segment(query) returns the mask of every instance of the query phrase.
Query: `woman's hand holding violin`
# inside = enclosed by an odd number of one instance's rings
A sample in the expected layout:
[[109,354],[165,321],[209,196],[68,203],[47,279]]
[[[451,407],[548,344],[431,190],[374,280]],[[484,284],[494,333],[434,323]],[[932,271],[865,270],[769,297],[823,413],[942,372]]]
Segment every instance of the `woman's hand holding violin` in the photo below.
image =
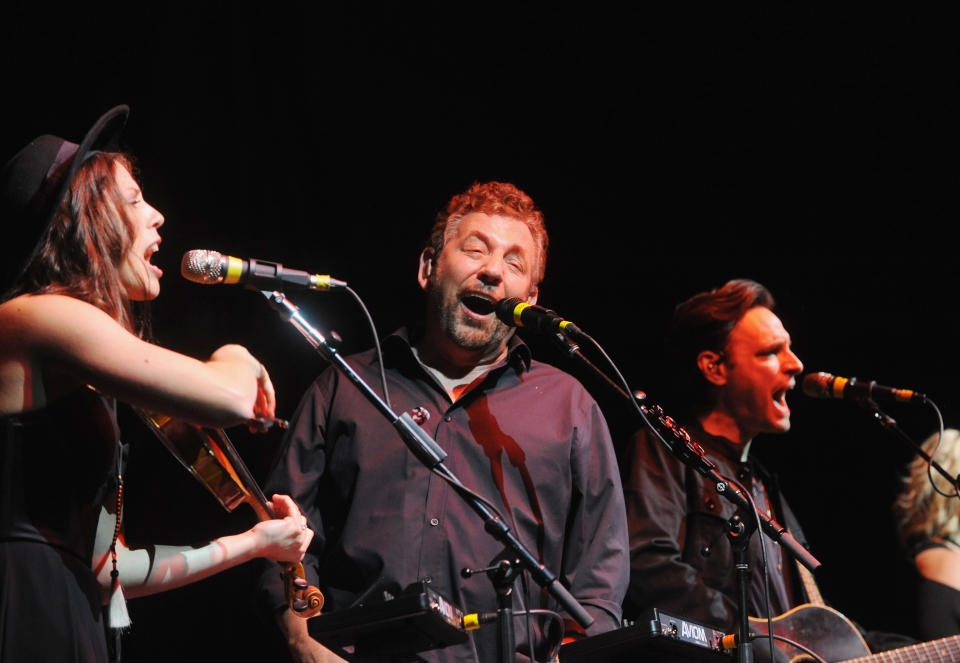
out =
[[268,503],[276,515],[276,519],[263,521],[254,526],[253,531],[257,537],[257,548],[260,556],[282,562],[294,564],[302,559],[314,534],[307,524],[306,518],[301,514],[295,502],[287,495],[275,495]]

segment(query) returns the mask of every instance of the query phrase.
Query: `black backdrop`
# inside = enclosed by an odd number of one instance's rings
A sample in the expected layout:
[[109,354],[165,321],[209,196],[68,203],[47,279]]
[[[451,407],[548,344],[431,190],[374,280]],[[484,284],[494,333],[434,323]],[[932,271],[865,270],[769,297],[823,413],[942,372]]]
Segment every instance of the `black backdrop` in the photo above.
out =
[[[806,369],[860,376],[929,393],[954,424],[955,259],[957,116],[957,20],[948,10],[929,7],[878,8],[665,3],[566,3],[341,3],[207,7],[203,4],[49,10],[24,2],[7,3],[1,28],[5,122],[0,145],[5,156],[39,133],[52,132],[76,140],[102,111],[119,102],[133,106],[125,141],[140,160],[146,198],[167,215],[162,248],[155,261],[168,272],[152,312],[159,341],[199,356],[225,342],[242,342],[266,362],[279,391],[279,415],[287,417],[323,363],[251,291],[186,284],[176,273],[184,250],[207,248],[335,274],[361,293],[383,334],[421,311],[415,277],[416,258],[434,214],[447,198],[476,180],[512,180],[532,195],[546,214],[552,245],[540,301],[578,323],[603,344],[631,382],[656,400],[664,380],[660,349],[665,324],[676,302],[734,277],[752,277],[771,288]],[[888,509],[909,453],[853,405],[809,401],[793,392],[794,428],[788,435],[757,440],[754,451],[778,471],[823,568],[821,584],[834,606],[870,627],[904,630],[911,610]],[[131,603],[136,623],[126,642],[132,660],[283,654],[249,609],[244,568],[191,587]],[[130,430],[137,447],[129,476],[130,535],[182,543],[240,529],[251,522],[247,514],[225,514],[151,441]],[[345,295],[289,292],[321,329],[339,331],[346,352],[368,347],[371,339],[358,310]],[[236,434],[235,441],[259,477],[266,471],[280,437]],[[902,406],[889,410],[917,440],[936,426],[930,410]],[[611,406],[609,419],[619,431],[630,423]],[[536,346],[541,359],[557,361],[547,348]]]

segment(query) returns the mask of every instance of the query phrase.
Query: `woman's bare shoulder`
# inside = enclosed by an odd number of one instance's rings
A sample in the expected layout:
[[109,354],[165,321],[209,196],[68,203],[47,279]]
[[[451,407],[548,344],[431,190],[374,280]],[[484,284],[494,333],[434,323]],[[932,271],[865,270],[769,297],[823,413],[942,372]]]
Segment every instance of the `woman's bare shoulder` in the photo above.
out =
[[[75,323],[100,313],[96,308],[77,299],[60,295],[22,295],[0,304],[0,412],[7,414],[42,406],[50,394],[74,388],[84,382],[60,372],[51,372],[45,369],[54,367],[48,364],[45,358],[62,355],[71,333],[79,337],[83,332],[72,332]],[[81,325],[89,330],[91,325]]]
[[916,556],[915,561],[918,571],[925,577],[958,590],[960,590],[960,551],[952,547],[937,547],[925,550]]
[[47,310],[64,308],[79,309],[89,308],[100,312],[96,307],[84,301],[72,296],[60,294],[23,294],[0,304],[0,315],[7,315],[28,314]]
[[0,305],[0,327],[16,334],[32,331],[40,331],[51,326],[55,329],[60,330],[78,324],[114,321],[104,312],[91,304],[71,296],[56,294],[26,294],[11,299]]
[[54,294],[21,295],[0,305],[0,356],[28,358],[32,361],[89,364],[93,357],[104,354],[104,348],[117,349],[137,339],[98,307],[73,297]]

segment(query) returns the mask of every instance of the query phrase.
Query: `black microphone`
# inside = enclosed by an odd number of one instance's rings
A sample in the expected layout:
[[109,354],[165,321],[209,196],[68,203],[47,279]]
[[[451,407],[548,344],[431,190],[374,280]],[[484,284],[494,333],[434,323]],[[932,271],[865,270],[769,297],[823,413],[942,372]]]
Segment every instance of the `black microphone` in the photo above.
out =
[[559,332],[571,339],[581,342],[589,337],[573,323],[564,319],[554,311],[540,306],[530,304],[519,298],[515,297],[501,300],[495,305],[495,311],[498,318],[509,326],[531,328],[542,333],[552,333]]
[[832,398],[859,401],[870,399],[893,400],[901,402],[925,402],[928,398],[923,394],[907,389],[899,389],[877,384],[873,381],[860,381],[856,378],[845,378],[822,372],[806,375],[802,382],[802,390],[805,395],[815,398]]
[[346,287],[347,283],[327,275],[313,274],[304,271],[286,268],[277,263],[253,259],[247,260],[225,255],[215,251],[197,249],[185,252],[181,264],[181,275],[189,281],[202,284],[245,284],[258,289],[273,289],[283,282],[314,290],[326,290]]

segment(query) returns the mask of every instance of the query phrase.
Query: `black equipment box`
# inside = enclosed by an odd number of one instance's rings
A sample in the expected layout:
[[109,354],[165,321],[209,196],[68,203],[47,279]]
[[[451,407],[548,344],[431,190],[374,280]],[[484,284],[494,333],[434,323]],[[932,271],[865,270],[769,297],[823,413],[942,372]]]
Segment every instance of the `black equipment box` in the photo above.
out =
[[352,649],[358,660],[419,660],[412,653],[440,648],[466,641],[468,636],[462,625],[463,611],[424,583],[416,583],[401,594],[387,601],[340,610],[308,619],[308,630],[312,637],[331,649]]
[[729,663],[733,660],[731,654],[722,650],[719,642],[724,633],[702,625],[668,615],[654,608],[649,618],[640,620],[634,625],[579,640],[561,647],[559,655],[560,663],[680,663]]

